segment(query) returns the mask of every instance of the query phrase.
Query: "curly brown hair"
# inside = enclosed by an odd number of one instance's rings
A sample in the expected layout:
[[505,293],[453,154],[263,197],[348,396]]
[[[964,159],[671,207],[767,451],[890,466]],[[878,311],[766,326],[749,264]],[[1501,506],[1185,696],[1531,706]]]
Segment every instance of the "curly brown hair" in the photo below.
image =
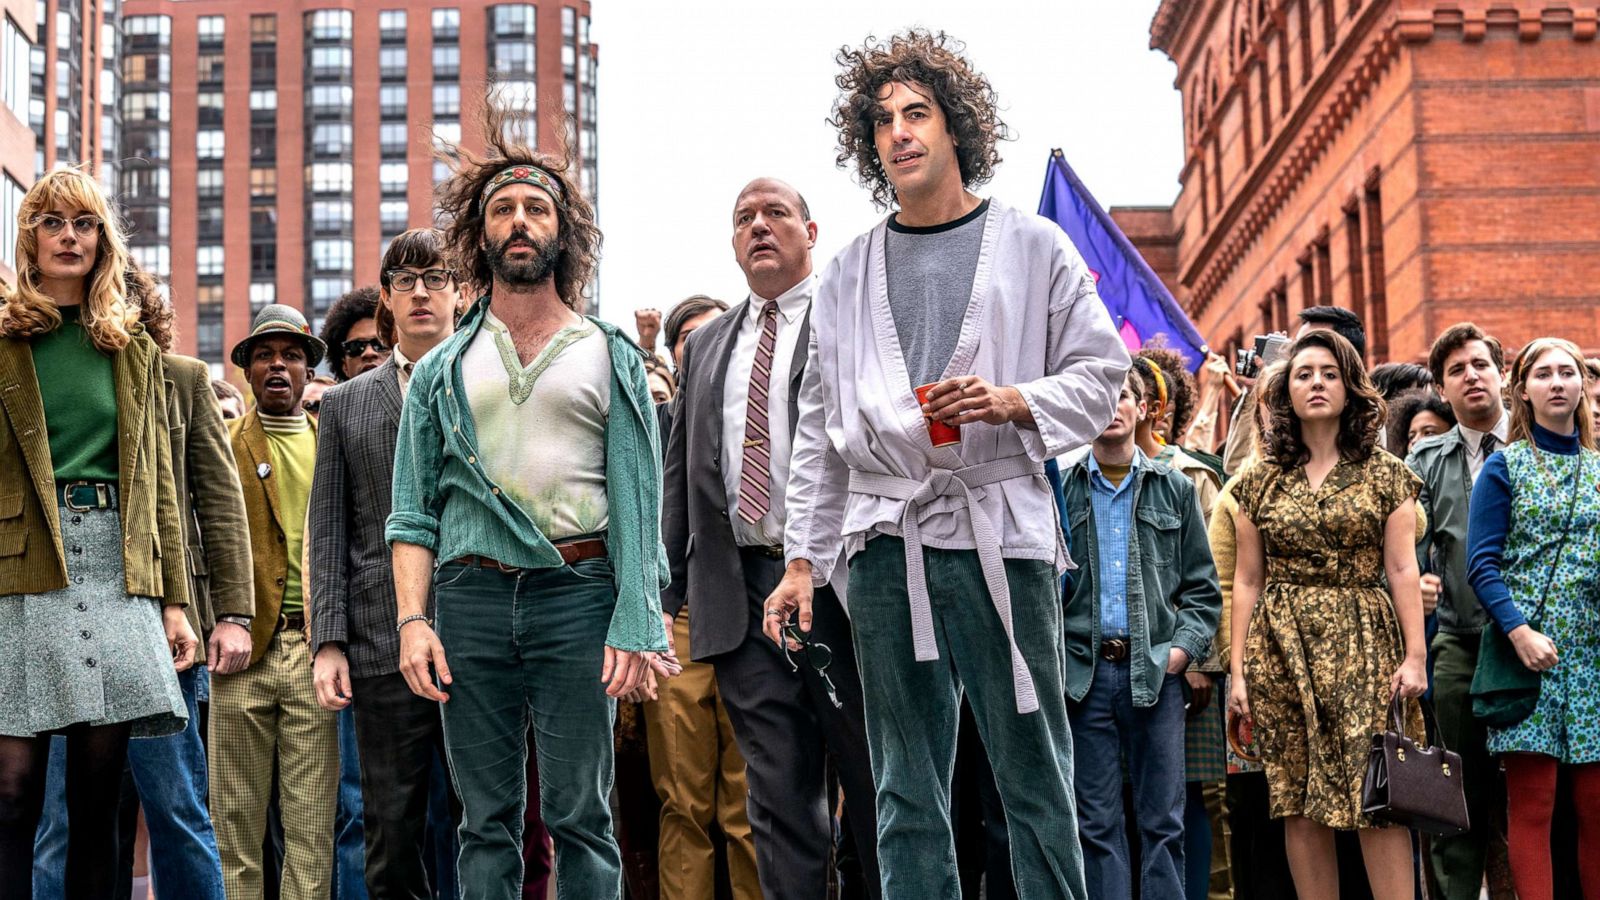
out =
[[965,44],[941,32],[913,28],[883,42],[870,35],[860,47],[842,46],[835,57],[843,71],[834,79],[841,93],[827,122],[838,128],[838,167],[847,168],[853,161],[858,182],[869,189],[878,208],[889,208],[896,195],[877,152],[875,137],[882,88],[893,82],[917,86],[930,92],[944,114],[948,132],[954,138],[962,184],[968,188],[988,183],[1001,159],[996,144],[1012,135],[997,113],[997,96],[986,77],[965,58]]
[[486,291],[494,282],[488,251],[483,245],[485,219],[481,193],[492,177],[513,165],[530,165],[545,170],[561,189],[556,203],[559,219],[557,242],[560,256],[554,270],[554,285],[561,300],[573,310],[586,295],[597,269],[602,239],[592,206],[569,175],[574,163],[567,145],[558,156],[541,153],[517,139],[522,129],[508,126],[516,124],[512,111],[490,97],[483,105],[480,130],[487,148],[480,154],[459,145],[446,145],[438,151],[438,157],[449,164],[454,174],[438,187],[436,208],[444,223],[447,254],[456,260],[465,279]]
[[1345,406],[1341,412],[1337,444],[1341,459],[1359,463],[1368,458],[1377,442],[1387,411],[1386,403],[1371,382],[1353,345],[1335,332],[1319,329],[1307,333],[1292,344],[1283,358],[1288,361],[1283,375],[1272,379],[1263,398],[1270,412],[1270,426],[1263,438],[1264,459],[1287,470],[1306,464],[1310,459],[1310,452],[1302,440],[1301,422],[1293,407],[1290,390],[1296,358],[1304,351],[1314,348],[1325,349],[1334,356],[1345,391]]
[[[1186,360],[1179,351],[1163,346],[1146,346],[1135,355],[1160,369],[1166,387],[1168,408],[1172,412],[1173,422],[1170,442],[1176,444],[1187,431],[1195,415],[1195,380],[1188,370]],[[1153,410],[1158,399],[1153,380],[1149,379],[1152,383],[1144,398]]]
[[161,290],[160,282],[130,258],[124,270],[124,287],[127,304],[139,312],[139,320],[152,340],[163,353],[172,352],[176,337],[175,312],[171,303]]

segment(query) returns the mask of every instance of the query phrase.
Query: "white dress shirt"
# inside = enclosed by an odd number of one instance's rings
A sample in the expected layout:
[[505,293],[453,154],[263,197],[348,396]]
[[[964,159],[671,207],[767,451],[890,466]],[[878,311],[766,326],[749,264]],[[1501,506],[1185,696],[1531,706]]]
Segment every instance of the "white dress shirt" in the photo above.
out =
[[1503,449],[1508,443],[1509,416],[1504,411],[1490,432],[1481,432],[1471,428],[1463,423],[1458,424],[1465,448],[1472,480],[1475,485],[1488,456],[1482,453],[1482,442],[1485,434],[1492,433],[1498,441],[1497,449]]
[[392,349],[392,356],[396,366],[397,380],[403,398],[408,395],[412,371],[416,361],[407,359],[403,352],[397,343]]
[[817,279],[810,275],[776,298],[778,309],[775,346],[768,387],[768,410],[771,489],[769,512],[753,525],[747,524],[737,514],[739,484],[743,463],[743,449],[751,372],[761,332],[761,312],[768,300],[751,292],[745,314],[741,319],[726,375],[723,403],[723,434],[721,469],[728,495],[729,517],[737,545],[780,547],[784,544],[785,510],[785,489],[789,474],[792,439],[789,412],[789,382],[801,324],[810,306]]

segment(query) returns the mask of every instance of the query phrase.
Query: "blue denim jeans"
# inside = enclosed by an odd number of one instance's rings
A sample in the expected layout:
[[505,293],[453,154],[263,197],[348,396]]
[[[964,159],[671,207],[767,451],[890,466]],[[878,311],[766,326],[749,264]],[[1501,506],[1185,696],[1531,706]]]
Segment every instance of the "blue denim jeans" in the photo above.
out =
[[359,754],[356,739],[353,708],[347,707],[337,714],[340,756],[340,774],[335,824],[335,867],[333,875],[331,900],[367,900],[365,877],[365,855]]
[[1144,708],[1133,707],[1128,663],[1098,660],[1089,691],[1081,702],[1067,702],[1075,757],[1097,763],[1077,768],[1075,782],[1084,864],[1091,897],[1120,898],[1131,897],[1132,874],[1125,825],[1122,760],[1131,779],[1141,850],[1141,896],[1155,900],[1184,897],[1185,713],[1181,675],[1166,675],[1155,706]]
[[915,660],[908,607],[904,543],[898,537],[878,536],[850,561],[848,598],[863,689],[868,743],[877,796],[879,862],[884,898],[956,900],[962,895],[949,811],[961,697],[965,691],[992,766],[1007,825],[1016,893],[1023,900],[1086,899],[1072,790],[1073,755],[1064,696],[1064,650],[1060,585],[1050,564],[1033,560],[1005,560],[1016,641],[1035,683],[1040,709],[1027,715],[1017,713],[1009,647],[974,551],[924,550],[939,659],[922,663]]
[[458,874],[463,900],[519,900],[524,873],[521,849],[526,798],[529,724],[535,729],[542,815],[554,842],[561,898],[613,900],[621,893],[621,855],[613,833],[608,797],[614,777],[613,728],[615,705],[600,679],[607,633],[616,602],[616,589],[608,559],[581,560],[571,567],[510,572],[446,562],[436,574],[437,633],[454,680],[441,688],[449,696],[442,706],[445,747],[454,784],[463,807]]
[[[220,861],[206,797],[208,778],[205,751],[199,736],[196,700],[196,669],[177,675],[190,714],[185,730],[165,737],[130,740],[128,758],[150,836],[152,876],[157,900],[224,900]],[[59,900],[63,896],[67,838],[67,816],[65,796],[65,739],[57,735],[52,740],[45,804],[36,835],[33,884],[35,900]]]

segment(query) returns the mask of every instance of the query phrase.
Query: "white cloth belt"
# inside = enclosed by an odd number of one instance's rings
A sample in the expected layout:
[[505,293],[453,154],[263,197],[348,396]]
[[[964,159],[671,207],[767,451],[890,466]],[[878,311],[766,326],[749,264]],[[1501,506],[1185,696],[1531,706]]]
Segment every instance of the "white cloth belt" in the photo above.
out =
[[1044,474],[1043,466],[1024,455],[1014,455],[954,470],[934,468],[923,482],[885,474],[850,470],[849,492],[906,502],[899,524],[904,543],[913,644],[916,661],[931,661],[939,658],[933,623],[920,530],[924,504],[938,497],[961,497],[976,545],[983,577],[1008,640],[1012,669],[1017,711],[1025,714],[1039,709],[1032,676],[1015,641],[1011,603],[999,536],[993,522],[975,502],[971,489],[1018,478]]

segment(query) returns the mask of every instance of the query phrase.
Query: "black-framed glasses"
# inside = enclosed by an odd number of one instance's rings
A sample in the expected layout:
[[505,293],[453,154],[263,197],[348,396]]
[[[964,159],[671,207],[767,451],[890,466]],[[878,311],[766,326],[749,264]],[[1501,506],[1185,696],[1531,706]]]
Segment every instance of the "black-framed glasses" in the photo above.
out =
[[372,339],[352,339],[344,341],[341,346],[346,357],[358,357],[364,354],[368,348],[379,354],[390,352],[390,347],[381,340],[374,338]]
[[[825,643],[813,641],[808,633],[802,632],[797,623],[788,623],[783,626],[783,633],[788,638],[799,645],[807,661],[816,671],[823,683],[829,699],[835,708],[842,708],[842,703],[837,694],[836,688],[827,672],[833,661],[831,648]],[[784,647],[784,654],[793,671],[800,672],[786,641]]]
[[409,270],[396,268],[387,271],[391,289],[404,292],[413,290],[419,278],[428,290],[443,290],[449,287],[455,278],[450,270],[439,268],[432,268],[420,273]]
[[54,214],[46,214],[35,216],[33,224],[49,235],[57,235],[70,223],[75,234],[80,237],[86,237],[100,228],[102,221],[98,216],[87,214],[68,219]]
[[302,403],[302,410],[312,415],[316,415],[320,411],[321,399]]

